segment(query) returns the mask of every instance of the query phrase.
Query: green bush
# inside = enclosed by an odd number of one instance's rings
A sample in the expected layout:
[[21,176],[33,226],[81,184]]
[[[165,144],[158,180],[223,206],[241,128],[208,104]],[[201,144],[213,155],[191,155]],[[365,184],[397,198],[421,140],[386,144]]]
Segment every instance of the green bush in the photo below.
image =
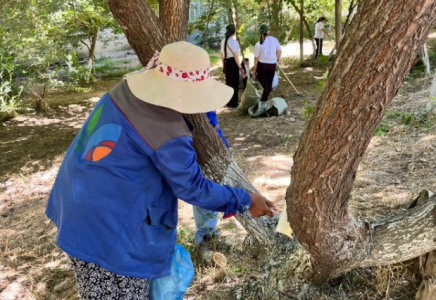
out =
[[17,112],[20,108],[21,104],[19,99],[23,88],[15,89],[13,87],[13,75],[15,67],[12,59],[4,56],[0,55],[0,122],[16,116]]

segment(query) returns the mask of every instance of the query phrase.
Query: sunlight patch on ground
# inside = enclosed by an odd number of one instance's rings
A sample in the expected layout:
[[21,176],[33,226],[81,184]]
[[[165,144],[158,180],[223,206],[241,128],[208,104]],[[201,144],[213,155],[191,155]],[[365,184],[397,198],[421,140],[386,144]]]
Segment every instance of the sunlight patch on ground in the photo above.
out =
[[[47,169],[43,169],[39,171],[27,175],[13,176],[0,183],[0,213],[4,214],[6,209],[12,200],[19,202],[38,198],[49,193],[55,178],[58,171],[59,165],[63,157],[63,155],[56,158],[52,167]],[[29,161],[23,168],[23,170],[32,167],[30,165],[38,164],[38,161]]]
[[427,135],[425,136],[418,141],[420,142],[424,142],[434,140],[436,137],[436,135]]

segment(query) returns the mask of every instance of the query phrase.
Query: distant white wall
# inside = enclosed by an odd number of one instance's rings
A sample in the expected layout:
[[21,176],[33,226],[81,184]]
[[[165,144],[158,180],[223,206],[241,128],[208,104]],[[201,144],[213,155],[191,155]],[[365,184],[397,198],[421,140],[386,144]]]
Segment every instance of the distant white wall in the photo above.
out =
[[[116,56],[116,52],[125,51],[130,49],[128,42],[124,34],[120,34],[116,35],[110,30],[100,31],[98,37],[96,46],[95,55],[98,58],[104,56]],[[74,50],[78,53],[78,57],[88,57],[88,50],[85,46],[81,46]]]

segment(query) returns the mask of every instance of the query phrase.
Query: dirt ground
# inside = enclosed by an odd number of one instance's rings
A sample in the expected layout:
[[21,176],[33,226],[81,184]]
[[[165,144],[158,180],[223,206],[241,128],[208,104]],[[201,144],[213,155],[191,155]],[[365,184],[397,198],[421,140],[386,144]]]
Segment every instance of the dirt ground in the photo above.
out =
[[[100,96],[111,88],[120,79],[104,79],[93,86],[93,91],[84,93],[72,93],[60,92],[51,94],[48,101],[52,109],[42,114],[26,113],[0,125],[0,300],[25,299],[78,299],[73,276],[66,257],[57,247],[55,241],[56,229],[44,215],[47,198],[64,154],[70,143]],[[405,115],[423,112],[429,98],[429,87],[431,80],[420,71],[408,76],[398,95],[390,105],[381,127],[372,140],[359,169],[350,206],[354,214],[367,220],[395,214],[406,207],[422,189],[436,191],[436,123],[421,123],[415,120],[406,125],[403,120]],[[285,60],[285,72],[302,95],[298,95],[284,77],[280,78],[279,87],[271,95],[284,98],[289,106],[285,114],[279,117],[253,119],[236,111],[225,108],[218,111],[221,127],[230,144],[235,159],[259,191],[273,201],[280,210],[283,205],[286,188],[289,184],[292,157],[296,150],[307,119],[304,115],[306,106],[314,106],[319,95],[319,82],[326,71],[325,66],[300,67],[289,60]],[[204,264],[198,260],[193,242],[194,225],[191,206],[180,201],[179,216],[179,239],[191,250],[196,270],[196,275],[184,299],[242,299],[237,296],[238,284],[257,276],[259,271],[249,257],[244,256],[241,245],[246,231],[233,219],[221,221],[219,225],[223,235],[236,246],[225,254],[229,264],[225,267]],[[407,300],[412,299],[419,282],[408,270],[409,262],[399,265],[355,270],[328,284],[322,299],[378,299]],[[217,69],[214,74],[218,77],[222,76]]]

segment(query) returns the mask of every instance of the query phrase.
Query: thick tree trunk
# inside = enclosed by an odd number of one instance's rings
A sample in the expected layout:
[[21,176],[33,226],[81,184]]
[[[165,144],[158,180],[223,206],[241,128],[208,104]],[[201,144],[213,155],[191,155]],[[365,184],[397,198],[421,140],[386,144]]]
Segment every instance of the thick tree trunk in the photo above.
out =
[[168,43],[170,43],[182,40],[186,40],[188,35],[189,6],[190,0],[159,0],[159,18],[162,22],[167,36]]
[[[295,162],[292,171],[292,182],[287,192],[287,200],[289,221],[298,241],[310,252],[316,272],[315,279],[321,281],[353,267],[400,261],[429,251],[436,247],[434,227],[433,207],[420,208],[412,215],[407,215],[396,221],[379,225],[375,223],[368,226],[353,217],[348,210],[348,203],[357,168],[368,145],[389,103],[396,94],[408,70],[414,56],[424,41],[436,20],[436,0],[369,0],[363,2],[347,35],[342,41],[341,48],[331,70],[324,90],[301,139],[299,147],[294,158]],[[416,235],[418,228],[422,231],[427,230],[431,239],[427,241],[424,234]],[[409,252],[412,246],[415,253]],[[371,235],[371,227],[375,227]]]
[[342,0],[335,0],[335,32],[336,38],[335,36],[336,42],[336,49],[339,49],[340,43],[342,39]]
[[[169,42],[169,37],[162,22],[155,14],[152,8],[147,1],[141,0],[130,0],[126,1],[112,0],[107,0],[110,9],[115,18],[119,23],[125,34],[130,44],[135,51],[142,65],[146,65],[147,63],[153,55],[155,50],[160,50],[163,46]],[[173,2],[183,1],[185,0],[179,0]]]

